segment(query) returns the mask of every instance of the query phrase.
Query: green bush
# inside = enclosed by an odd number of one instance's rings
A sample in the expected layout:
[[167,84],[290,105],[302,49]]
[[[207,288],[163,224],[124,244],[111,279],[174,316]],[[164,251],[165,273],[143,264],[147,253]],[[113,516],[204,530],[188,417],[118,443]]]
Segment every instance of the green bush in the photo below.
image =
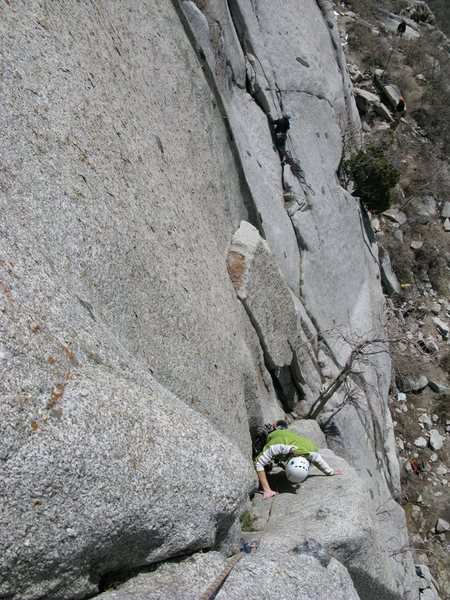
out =
[[247,532],[252,532],[256,531],[255,527],[254,526],[254,522],[257,518],[251,514],[248,510],[241,514],[239,518],[241,526],[242,531]]
[[344,162],[344,169],[348,178],[354,182],[354,189],[352,193],[354,196],[358,197],[366,209],[375,214],[382,212],[390,207],[391,199],[391,190],[398,182],[400,177],[399,173],[388,160],[382,148],[370,145],[367,149],[359,151],[348,160]]

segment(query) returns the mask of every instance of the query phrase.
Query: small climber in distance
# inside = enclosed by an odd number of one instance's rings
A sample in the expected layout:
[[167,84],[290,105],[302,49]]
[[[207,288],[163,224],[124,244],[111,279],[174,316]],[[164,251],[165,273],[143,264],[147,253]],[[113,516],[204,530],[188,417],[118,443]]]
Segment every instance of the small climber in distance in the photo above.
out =
[[401,95],[398,99],[395,110],[394,119],[393,123],[391,124],[391,128],[395,130],[406,113],[406,106],[404,98]]
[[286,155],[286,149],[287,133],[290,128],[290,121],[293,116],[291,112],[287,112],[279,119],[273,120],[269,114],[269,121],[271,124],[274,132],[276,143],[277,148],[283,161]]
[[406,112],[406,107],[404,98],[401,96],[400,96],[397,103],[395,111],[401,115],[399,116],[404,116],[404,115]]
[[406,30],[406,23],[403,19],[398,26],[397,29],[397,36],[398,34],[401,38],[402,37]]
[[300,483],[308,477],[310,462],[328,476],[341,475],[340,471],[332,469],[325,461],[317,451],[317,446],[310,440],[289,429],[285,420],[278,420],[275,425],[275,429],[267,435],[267,441],[261,453],[255,458],[254,463],[263,492],[263,500],[273,497],[277,493],[270,488],[265,469],[274,459],[286,462],[285,470],[286,476],[291,483]]

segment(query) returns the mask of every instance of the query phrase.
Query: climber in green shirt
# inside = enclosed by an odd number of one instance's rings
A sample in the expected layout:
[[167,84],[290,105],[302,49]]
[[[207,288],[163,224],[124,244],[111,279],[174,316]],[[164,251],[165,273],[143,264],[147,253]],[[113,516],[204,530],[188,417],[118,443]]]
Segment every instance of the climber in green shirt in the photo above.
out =
[[274,459],[287,463],[285,469],[287,478],[294,483],[299,483],[305,480],[308,475],[310,462],[327,475],[341,475],[340,471],[332,469],[324,460],[318,452],[317,446],[309,439],[298,434],[294,431],[287,429],[287,423],[280,419],[276,424],[276,429],[269,434],[265,445],[262,451],[255,459],[254,463],[263,492],[263,499],[267,499],[277,494],[270,488],[264,468]]

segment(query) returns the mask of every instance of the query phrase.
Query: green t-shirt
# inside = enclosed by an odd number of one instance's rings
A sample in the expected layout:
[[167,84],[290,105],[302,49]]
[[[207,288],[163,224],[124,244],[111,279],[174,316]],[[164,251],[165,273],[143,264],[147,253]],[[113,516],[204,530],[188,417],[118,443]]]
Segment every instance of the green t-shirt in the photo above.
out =
[[318,451],[317,446],[309,439],[289,429],[277,429],[268,435],[266,444],[263,449],[263,451],[275,444],[283,444],[291,446],[296,446],[297,450],[294,454],[300,455]]
[[[312,452],[317,452],[318,448],[311,440],[289,429],[277,429],[269,434],[265,445],[261,453],[256,458],[254,462],[256,464],[263,453],[271,447],[276,445],[295,446],[297,450],[292,454],[299,456],[308,454]],[[285,459],[284,454],[277,457],[280,461]]]

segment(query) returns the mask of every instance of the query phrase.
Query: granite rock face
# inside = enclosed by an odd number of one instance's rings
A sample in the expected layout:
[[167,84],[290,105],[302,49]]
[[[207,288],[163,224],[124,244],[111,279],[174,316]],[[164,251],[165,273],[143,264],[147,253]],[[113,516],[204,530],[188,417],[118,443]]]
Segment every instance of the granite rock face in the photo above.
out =
[[[333,558],[326,569],[314,557],[291,555],[276,556],[257,551],[249,555],[244,555],[229,574],[215,597],[219,600],[239,600],[243,598],[250,600],[258,600],[262,597],[293,598],[300,600],[360,600],[345,567]],[[228,562],[219,553],[196,554],[186,561],[163,565],[151,573],[141,575],[129,581],[119,590],[101,594],[98,598],[102,600],[167,600],[197,600],[202,592],[206,591]]]
[[[232,287],[223,260],[232,234],[247,214],[235,162],[218,109],[171,3],[136,3],[125,9],[103,2],[90,5],[69,1],[56,4],[48,14],[41,4],[2,4],[0,24],[4,50],[3,109],[0,120],[4,152],[0,213],[1,273],[1,477],[0,594],[18,598],[82,598],[95,592],[101,575],[124,567],[149,563],[221,542],[256,480],[251,465],[247,401],[259,417],[276,414],[278,405],[254,330]],[[218,481],[216,460],[221,451],[229,455],[228,475]],[[258,385],[265,389],[264,406],[259,408]]]
[[[348,464],[328,450],[324,450],[320,452],[329,465],[342,471],[342,475],[327,477],[312,467],[308,480],[297,486],[290,486],[282,472],[276,480],[275,489],[289,493],[281,493],[273,504],[260,547],[265,552],[276,554],[289,552],[298,545],[311,538],[317,541],[336,558],[345,565],[351,575],[359,596],[363,600],[401,600],[402,594],[397,591],[397,585],[392,576],[388,555],[384,547],[368,490],[356,473]],[[261,506],[259,510],[266,511],[265,506]]]
[[[0,440],[2,510],[0,560],[0,593],[15,600],[83,598],[96,592],[99,579],[117,571],[222,544],[231,548],[238,514],[255,481],[250,458],[251,434],[298,403],[304,414],[345,362],[354,344],[366,336],[384,337],[377,247],[366,218],[352,196],[340,187],[336,174],[343,153],[343,138],[358,147],[359,122],[330,1],[250,3],[246,0],[191,2],[80,3],[66,0],[51,5],[19,1],[0,5],[3,100],[0,118],[3,150],[0,209],[0,380],[3,388]],[[377,506],[390,507],[378,516],[379,536],[392,556],[390,580],[407,595],[415,586],[409,580],[410,556],[398,551],[407,545],[403,513],[393,499],[400,485],[392,424],[386,402],[390,376],[389,355],[379,352],[353,383],[362,401],[342,408],[343,394],[337,392],[321,416],[324,421],[336,412],[331,446],[349,460],[365,480]],[[242,220],[254,245],[250,272],[257,277],[251,309],[244,307],[229,277],[226,259]],[[267,114],[276,118],[288,109],[294,113],[287,144],[290,160],[281,165]],[[238,564],[252,598],[251,565]],[[306,593],[295,575],[286,594]],[[267,559],[266,571],[276,576],[277,562]],[[342,597],[354,597],[344,581]],[[261,306],[264,320],[254,319]]]
[[[136,382],[133,376],[121,377],[105,368],[83,369],[83,374],[74,374],[65,387],[63,396],[50,407],[35,408],[35,421],[29,423],[29,433],[16,451],[11,451],[6,463],[9,475],[2,478],[2,524],[8,521],[15,527],[2,532],[2,595],[20,598],[81,598],[96,592],[99,580],[108,573],[156,562],[179,553],[212,546],[225,539],[232,522],[253,486],[254,474],[248,460],[203,417],[151,381],[144,387],[142,379]],[[217,478],[218,463],[225,472]],[[198,481],[202,481],[202,494],[198,493]],[[23,544],[16,545],[18,536]]]

